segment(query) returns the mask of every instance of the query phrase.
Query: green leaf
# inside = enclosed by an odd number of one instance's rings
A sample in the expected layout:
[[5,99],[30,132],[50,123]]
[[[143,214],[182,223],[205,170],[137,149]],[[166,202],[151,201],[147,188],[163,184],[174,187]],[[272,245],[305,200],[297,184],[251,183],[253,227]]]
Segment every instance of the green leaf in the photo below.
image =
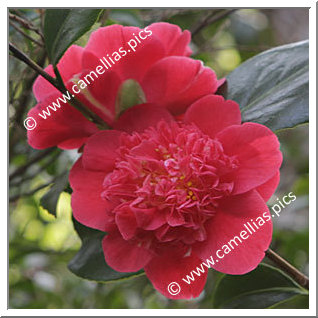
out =
[[303,41],[274,48],[253,57],[245,62],[228,75],[227,79],[228,83],[228,94],[227,98],[238,102],[241,108],[243,122],[255,122],[263,124],[274,130],[286,128],[290,128],[302,123],[308,122],[309,118],[308,106],[309,102],[309,88],[308,41]]
[[116,99],[116,114],[118,118],[124,111],[135,105],[145,103],[146,101],[145,95],[141,87],[137,81],[130,79],[125,81],[124,81],[119,90],[119,92]]
[[309,295],[297,295],[293,297],[284,301],[278,303],[270,307],[272,309],[308,309],[309,307]]
[[46,9],[44,24],[44,35],[46,47],[50,61],[53,65],[57,64],[59,60],[67,49],[73,43],[89,30],[96,21],[102,11],[101,9]]
[[216,286],[214,294],[214,307],[219,308],[256,309],[269,307],[298,295],[306,295],[307,291],[299,287],[299,285],[286,275],[282,271],[267,264],[261,264],[253,271],[244,275],[223,275]]
[[114,10],[110,10],[109,17],[110,19],[114,20],[118,23],[124,25],[140,27],[143,27],[143,22],[138,13],[138,10],[127,9],[112,9]]
[[68,173],[64,173],[58,177],[57,178],[55,182],[51,187],[49,191],[40,199],[40,205],[45,209],[51,214],[55,216],[56,216],[57,205],[61,192],[67,187],[68,183]]
[[141,271],[134,273],[124,273],[115,271],[106,264],[102,248],[102,239],[107,233],[89,228],[79,223],[73,218],[74,227],[81,239],[82,245],[78,252],[68,265],[69,270],[78,276],[87,279],[102,282],[117,280],[134,276],[135,276],[144,272]]

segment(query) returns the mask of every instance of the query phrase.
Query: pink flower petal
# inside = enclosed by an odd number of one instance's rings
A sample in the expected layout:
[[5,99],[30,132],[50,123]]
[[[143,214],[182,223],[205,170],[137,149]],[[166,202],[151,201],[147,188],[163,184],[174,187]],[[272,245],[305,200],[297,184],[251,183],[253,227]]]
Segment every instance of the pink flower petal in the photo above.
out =
[[71,206],[72,205],[73,214],[76,220],[85,225],[105,232],[113,220],[108,213],[112,208],[111,204],[101,198],[102,186],[103,180],[106,175],[102,172],[94,172],[83,168],[81,157],[71,169],[69,177],[70,183],[73,190]]
[[184,57],[173,56],[162,59],[153,65],[148,71],[142,81],[141,85],[145,93],[148,102],[158,104],[164,106],[168,109],[175,115],[177,115],[185,111],[187,107],[204,95],[209,94],[213,94],[217,88],[217,81],[215,73],[210,69],[202,65],[202,62]]
[[[134,27],[125,27],[118,25],[113,25],[100,28],[92,33],[88,42],[85,48],[85,52],[90,52],[96,56],[98,60],[105,58],[109,63],[112,69],[114,69],[123,80],[131,78],[136,80],[140,80],[146,71],[151,65],[164,56],[164,50],[163,46],[158,38],[151,36],[147,36],[145,40],[140,40],[139,35],[141,29]],[[94,68],[98,65],[92,65],[91,63],[90,68]],[[139,38],[140,44],[135,37]],[[143,34],[141,35],[144,37],[147,35]],[[112,63],[110,59],[112,59],[114,63]]]
[[258,192],[263,198],[266,203],[271,197],[274,193],[279,183],[280,179],[280,173],[278,170],[277,172],[273,177],[263,184],[256,188],[256,189]]
[[[61,143],[61,148],[65,148],[69,149],[74,148],[78,148],[81,146],[88,136],[98,131],[97,127],[83,116],[78,110],[66,103],[60,102],[60,108],[55,107],[56,111],[50,108],[49,105],[53,108],[52,103],[55,102],[60,95],[58,94],[54,94],[49,96],[30,110],[27,116],[32,118],[36,121],[37,125],[34,130],[28,130],[27,134],[29,143],[33,148],[40,149],[48,148],[54,146],[59,146]],[[43,115],[43,111],[50,114],[50,116],[46,115],[46,119],[42,118],[39,114]]]
[[[68,82],[72,77],[75,74],[80,72],[82,67],[81,61],[82,59],[83,48],[76,45],[72,45],[65,53],[57,65],[57,67],[63,79],[64,83]],[[33,86],[33,92],[37,100],[37,101],[41,101],[51,94],[60,92],[51,84],[47,80],[41,76],[38,76]],[[44,69],[51,76],[55,77],[52,65],[50,65]]]
[[108,265],[117,271],[122,272],[133,272],[137,271],[141,269],[149,262],[153,255],[146,249],[144,247],[135,245],[130,242],[123,239],[121,235],[117,232],[111,232],[103,238],[102,244],[106,262]]
[[[216,263],[212,267],[221,272],[229,274],[238,275],[247,273],[257,267],[264,257],[272,238],[272,222],[268,208],[258,192],[254,190],[247,193],[227,198],[223,202],[214,217],[209,220],[206,226],[207,236],[207,240],[201,243],[197,243],[192,249],[203,259],[209,259],[211,262],[211,255]],[[245,230],[243,237],[239,235]],[[220,258],[216,257],[218,252]],[[235,237],[235,242],[231,241]]]
[[246,192],[261,185],[273,177],[281,166],[282,160],[282,155],[279,149],[279,142],[276,136],[271,130],[264,126],[256,123],[246,123],[240,126],[237,125],[228,127],[222,131],[216,136],[221,142],[226,154],[236,156],[239,162],[239,167],[235,175],[235,186],[232,194],[238,194]]
[[135,216],[129,206],[125,205],[115,211],[115,220],[119,230],[122,236],[125,240],[129,240],[133,237],[135,233],[137,228],[137,224]]
[[147,128],[151,126],[156,126],[157,123],[162,120],[169,122],[174,120],[171,114],[166,110],[157,106],[149,104],[140,104],[130,108],[121,115],[118,120],[114,125],[114,129],[122,130],[131,133],[135,131],[138,132],[142,132]]
[[159,38],[165,49],[166,55],[184,56],[188,56],[192,53],[188,46],[190,42],[191,38],[191,34],[188,30],[182,31],[179,26],[163,22],[155,23],[150,25],[147,29],[151,30],[153,34],[152,36]]
[[195,123],[202,131],[208,135],[213,138],[219,132],[225,128],[232,125],[239,125],[241,122],[241,115],[239,106],[236,102],[229,100],[224,100],[223,96],[212,95],[208,95],[198,100],[187,109],[185,116],[184,121],[190,123]]
[[120,137],[122,133],[118,131],[114,130],[104,130],[106,131],[101,131],[95,134],[88,139],[85,146],[85,150],[83,156],[83,165],[85,169],[89,169],[95,171],[103,171],[105,177],[105,172],[109,172],[113,169],[116,157],[117,157],[116,152],[119,146],[120,142]]
[[[190,285],[181,279],[185,278],[192,270],[196,270],[196,267],[201,265],[201,260],[193,254],[190,256],[183,257],[177,253],[167,253],[163,255],[155,257],[145,266],[145,271],[147,276],[158,291],[168,298],[175,299],[189,299],[198,297],[202,291],[206,282],[207,274],[208,270],[206,268],[205,272],[200,274],[200,278],[194,275],[195,280]],[[177,292],[180,287],[180,291],[178,294]],[[170,293],[168,290],[169,287]]]
[[80,73],[82,74],[77,74],[75,79],[67,83],[67,89],[88,108],[110,125],[112,124],[115,118],[115,107],[116,99],[121,82],[117,74],[107,69],[104,74],[99,74],[94,70],[85,70]]

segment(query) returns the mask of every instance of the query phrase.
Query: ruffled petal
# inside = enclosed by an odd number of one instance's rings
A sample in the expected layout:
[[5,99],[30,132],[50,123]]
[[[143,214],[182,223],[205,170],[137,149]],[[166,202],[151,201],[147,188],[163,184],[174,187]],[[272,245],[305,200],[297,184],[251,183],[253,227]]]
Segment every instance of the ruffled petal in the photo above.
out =
[[83,155],[83,165],[85,169],[89,169],[95,171],[103,171],[105,177],[105,172],[110,172],[114,168],[115,160],[117,156],[116,151],[120,144],[120,137],[122,133],[118,131],[114,130],[104,130],[106,131],[101,131],[95,134],[88,139],[85,145]]
[[270,244],[272,236],[272,223],[270,214],[266,204],[255,189],[247,193],[227,198],[221,204],[215,215],[208,222],[205,227],[207,232],[207,240],[193,246],[193,250],[203,259],[209,259],[211,263],[211,255],[214,261],[214,265],[210,264],[214,269],[227,274],[239,275],[247,273],[256,268],[265,256],[265,252],[268,248]]
[[282,155],[279,149],[280,144],[276,136],[271,130],[264,126],[256,123],[246,123],[240,126],[237,125],[228,127],[215,136],[220,140],[227,155],[236,156],[239,162],[239,166],[237,170],[233,175],[235,184],[234,187],[233,194],[238,194],[246,192],[261,185],[269,180],[276,174],[282,163]]
[[165,217],[163,213],[157,209],[155,208],[146,208],[144,209],[131,206],[130,208],[134,215],[138,227],[147,230],[154,230],[166,223]]
[[184,57],[178,57],[175,56],[162,59],[152,66],[146,74],[141,84],[147,99],[147,102],[154,103],[165,107],[175,115],[178,115],[185,111],[187,107],[204,95],[213,94],[217,88],[217,81],[215,73],[210,69],[203,66],[202,62]]
[[[121,80],[130,79],[140,80],[151,65],[163,57],[164,57],[164,48],[159,39],[151,35],[150,32],[148,34],[142,33],[142,37],[147,37],[141,41],[139,35],[142,30],[136,27],[124,27],[120,25],[112,25],[110,26],[100,28],[92,33],[85,48],[85,52],[90,52],[96,56],[98,60],[103,59],[105,64],[109,63],[109,67],[117,72]],[[97,65],[93,65],[91,64],[89,68],[90,69],[96,68]]]
[[[201,260],[193,254],[189,256],[184,257],[177,253],[166,253],[162,255],[154,257],[145,267],[146,274],[156,289],[167,298],[176,299],[189,299],[198,297],[201,293],[206,282],[208,269],[203,267],[204,273],[197,271],[197,266],[201,269]],[[194,280],[193,282],[187,277],[194,269],[201,276],[197,276],[192,273]],[[190,285],[186,282],[190,282]]]
[[224,100],[223,96],[211,95],[203,97],[190,106],[186,112],[184,119],[184,121],[190,123],[194,123],[206,134],[213,138],[214,138],[216,134],[225,128],[232,125],[239,125],[241,122],[241,115],[239,106],[236,102],[229,100]]
[[156,126],[159,121],[163,120],[169,122],[174,121],[172,115],[166,110],[157,106],[150,104],[140,104],[130,108],[122,114],[118,120],[114,124],[114,129],[122,130],[131,133],[135,131],[138,132],[142,132],[147,128],[151,126]]
[[153,34],[150,36],[155,36],[160,40],[164,47],[166,56],[190,56],[192,52],[188,45],[189,45],[191,38],[191,34],[188,30],[182,31],[179,26],[163,22],[162,22],[152,24],[145,29],[151,30]]
[[[76,45],[72,45],[64,54],[61,59],[57,65],[59,71],[65,84],[71,79],[73,75],[80,72],[82,67],[82,62],[81,64],[82,58],[83,48]],[[37,101],[41,101],[49,95],[60,92],[42,76],[38,76],[33,86],[33,92]],[[46,72],[53,77],[55,77],[52,65],[50,65],[44,69]]]
[[106,70],[103,74],[99,74],[95,69],[91,70],[85,70],[74,76],[73,80],[67,83],[67,89],[81,101],[84,105],[90,109],[108,124],[111,125],[115,119],[115,107],[117,94],[121,84],[121,80],[116,73],[110,70]]
[[256,188],[256,189],[260,195],[261,195],[265,202],[267,202],[271,197],[274,193],[279,183],[280,179],[280,173],[278,170],[277,173],[270,179],[266,182],[260,186]]
[[139,270],[143,268],[152,258],[152,254],[148,250],[141,246],[138,246],[130,242],[123,239],[119,232],[111,232],[103,238],[102,244],[105,257],[106,263],[115,270],[121,272],[134,272]]
[[113,208],[111,204],[101,198],[102,186],[105,175],[104,173],[87,170],[85,170],[82,164],[82,158],[80,158],[74,165],[71,170],[69,176],[70,184],[73,190],[71,203],[74,217],[79,222],[89,227],[103,231],[106,231],[113,222],[113,218],[109,213]]
[[[84,117],[78,110],[66,103],[60,102],[60,108],[52,104],[61,95],[55,94],[49,96],[30,110],[27,117],[32,117],[36,122],[36,127],[32,130],[28,130],[27,134],[28,136],[28,142],[33,148],[42,149],[57,146],[61,147],[63,149],[79,148],[88,137],[98,131],[98,128]],[[44,110],[46,114],[42,114]]]
[[122,236],[125,240],[129,240],[130,239],[134,236],[137,229],[137,224],[136,219],[134,214],[128,205],[125,205],[114,211],[116,224]]

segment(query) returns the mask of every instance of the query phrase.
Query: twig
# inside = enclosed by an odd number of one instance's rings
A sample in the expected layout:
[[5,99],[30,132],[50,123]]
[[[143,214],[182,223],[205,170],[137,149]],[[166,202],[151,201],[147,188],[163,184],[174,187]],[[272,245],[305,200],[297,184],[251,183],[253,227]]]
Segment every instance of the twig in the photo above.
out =
[[44,158],[49,154],[55,150],[55,148],[49,148],[44,151],[39,153],[32,159],[27,163],[16,170],[9,176],[9,179],[10,181],[21,174],[23,174],[30,166]]
[[[30,91],[32,87],[32,85],[35,80],[37,76],[37,73],[33,72],[28,72],[28,76],[27,77],[23,83],[23,92],[19,97],[17,101],[18,107],[17,105],[16,113],[14,119],[15,122],[23,127],[23,123],[21,123],[22,119],[23,116],[25,111],[26,105],[28,105],[28,101],[30,96]],[[46,57],[45,51],[43,50],[39,55],[38,61],[37,63],[41,68],[44,64]],[[24,71],[29,71],[27,67]]]
[[209,47],[211,50],[216,51],[232,49],[235,49],[243,51],[252,52],[260,52],[262,51],[271,49],[273,47],[266,45],[250,46],[248,45],[227,45],[229,46],[217,47],[212,47],[214,46]]
[[9,50],[12,52],[13,56],[27,64],[29,66],[53,85],[55,87],[58,89],[58,84],[55,78],[52,77],[47,73],[37,64],[28,57],[11,43],[9,43]]
[[9,21],[9,24],[21,34],[25,37],[27,38],[38,45],[43,47],[44,45],[44,44],[38,41],[23,31],[16,25],[11,21]]
[[213,12],[213,13],[208,15],[204,20],[194,27],[191,33],[192,33],[192,37],[199,33],[202,29],[222,19],[239,9],[230,9],[232,10],[228,10],[222,11],[218,13]]
[[281,269],[291,277],[300,285],[306,289],[309,290],[309,278],[293,266],[280,256],[272,250],[268,249],[265,253],[268,258],[272,261]]
[[9,13],[9,18],[17,22],[25,28],[35,32],[36,33],[40,36],[43,42],[44,42],[44,37],[43,35],[31,22],[11,13]]
[[19,181],[12,182],[10,183],[10,187],[16,187],[21,185],[21,183],[25,183],[24,182],[34,178],[34,175],[37,175],[44,170],[51,164],[55,161],[56,161],[59,156],[60,156],[61,152],[57,152],[59,153],[54,154],[48,161],[35,172],[32,173],[34,174],[29,176],[23,177],[22,175],[22,179],[18,180]]
[[37,192],[38,191],[50,185],[51,183],[52,185],[52,181],[46,184],[44,184],[28,192],[23,193],[21,194],[15,195],[9,198],[9,202],[13,202],[20,198],[20,197],[25,196],[30,196]]
[[[20,140],[21,136],[25,136],[25,129],[23,125],[22,120],[24,114],[30,98],[31,98],[30,93],[31,88],[33,83],[37,76],[37,73],[33,72],[30,72],[28,68],[24,68],[23,74],[27,72],[27,78],[22,74],[23,82],[23,93],[15,100],[10,101],[15,108],[15,114],[13,120],[13,124],[9,130],[9,158],[11,158],[13,153],[15,144]],[[46,54],[44,50],[41,52],[37,62],[39,66],[43,66],[46,58]]]
[[[10,50],[16,58],[24,62],[42,76],[48,81],[57,89],[63,94],[67,94],[67,90],[59,85],[58,81],[47,73],[38,65],[22,52],[11,43],[9,43],[9,48]],[[74,97],[69,103],[75,108],[81,112],[86,118],[90,120],[96,124],[101,128],[108,129],[108,125],[98,116],[92,111],[88,108],[84,106],[81,102]]]

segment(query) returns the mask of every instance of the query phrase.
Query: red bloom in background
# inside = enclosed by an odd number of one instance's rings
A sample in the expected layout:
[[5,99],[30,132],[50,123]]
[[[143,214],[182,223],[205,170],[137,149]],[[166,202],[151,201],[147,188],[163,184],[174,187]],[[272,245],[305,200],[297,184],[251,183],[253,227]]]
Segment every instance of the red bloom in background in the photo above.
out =
[[[82,157],[74,165],[70,174],[70,182],[73,189],[72,202],[74,217],[85,225],[108,233],[103,240],[103,250],[107,264],[119,272],[134,272],[143,268],[156,289],[169,298],[189,298],[199,296],[204,286],[207,273],[203,274],[190,285],[183,284],[179,295],[171,296],[167,290],[168,283],[175,281],[181,283],[181,279],[212,255],[226,242],[242,231],[244,223],[269,212],[266,203],[276,188],[279,181],[279,170],[282,160],[279,143],[274,133],[263,125],[252,123],[241,124],[240,108],[234,101],[225,101],[221,96],[209,95],[198,100],[187,109],[183,122],[176,122],[167,110],[161,109],[159,116],[154,107],[148,107],[155,112],[140,112],[136,106],[127,111],[124,119],[128,125],[130,116],[135,119],[133,125],[125,128],[129,132],[138,127],[138,131],[131,134],[115,130],[102,131],[90,137],[85,145]],[[271,241],[272,224],[269,220],[259,230],[212,267],[221,272],[232,274],[244,274],[254,269],[261,261]],[[147,128],[149,121],[154,127]],[[165,121],[161,120],[165,111]]]
[[[183,31],[177,26],[166,23],[155,23],[146,28],[149,36],[139,43],[133,53],[127,43],[142,31],[138,28],[114,25],[101,28],[92,33],[85,48],[74,45],[68,49],[58,64],[58,69],[67,88],[71,91],[72,86],[96,68],[101,63],[100,59],[122,48],[127,53],[110,68],[79,93],[76,97],[112,127],[122,126],[121,119],[115,111],[116,99],[125,81],[132,79],[138,82],[142,89],[147,103],[151,103],[169,110],[171,114],[176,115],[183,114],[187,107],[202,96],[215,93],[217,86],[217,82],[215,74],[212,70],[203,66],[201,62],[187,57],[192,53],[188,45],[190,41],[190,31]],[[31,109],[28,115],[37,119],[37,129],[28,132],[28,142],[32,147],[40,149],[55,146],[65,149],[79,148],[89,136],[98,131],[97,127],[70,105],[61,103],[61,108],[55,112],[51,111],[52,115],[45,120],[37,115],[44,110],[62,94],[40,75],[33,85],[33,90],[38,103],[35,107]],[[51,64],[44,70],[54,77],[53,68]],[[144,39],[146,33],[141,33]]]

